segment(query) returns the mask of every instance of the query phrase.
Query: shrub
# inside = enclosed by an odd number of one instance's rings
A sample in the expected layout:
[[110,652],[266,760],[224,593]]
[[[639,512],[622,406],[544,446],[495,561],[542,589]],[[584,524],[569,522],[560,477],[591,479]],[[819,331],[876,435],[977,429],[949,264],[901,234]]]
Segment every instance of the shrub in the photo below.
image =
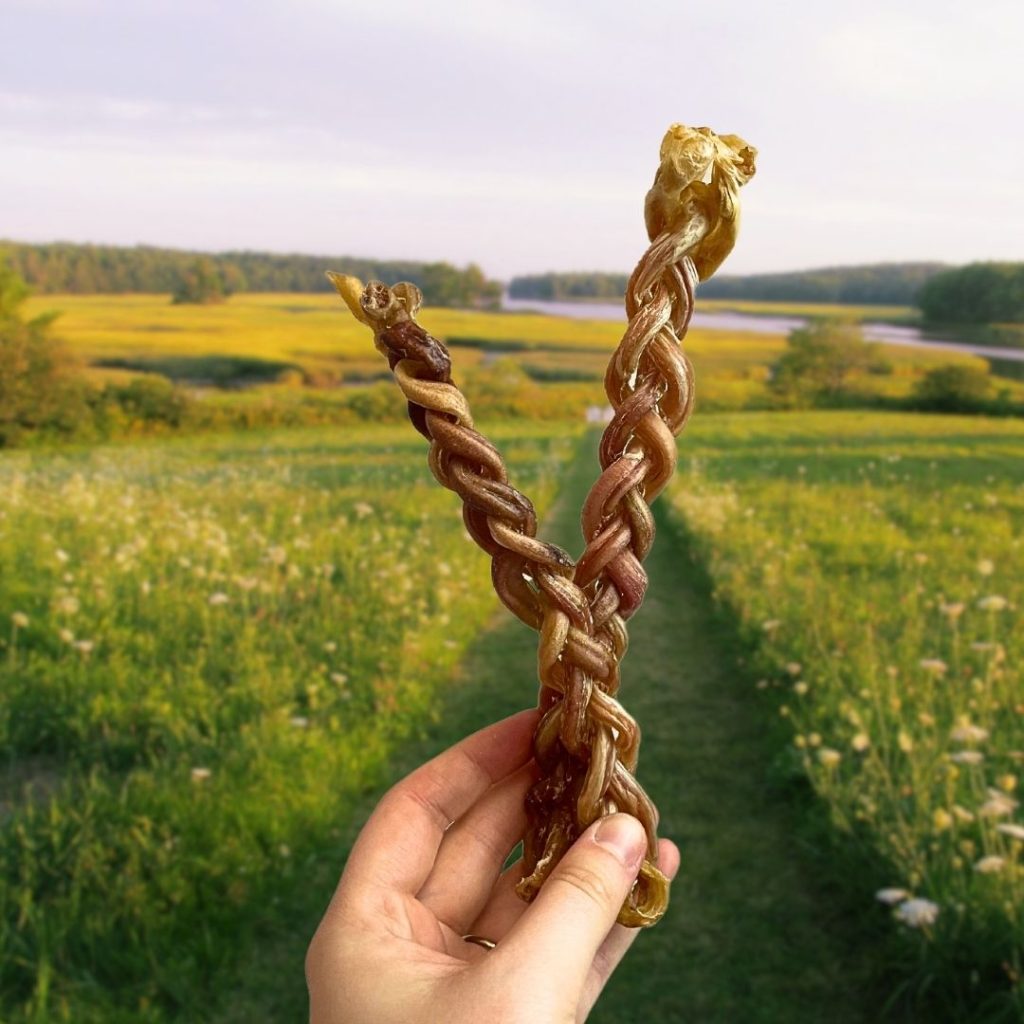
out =
[[886,363],[877,356],[877,346],[865,342],[858,324],[841,320],[827,319],[813,322],[790,333],[787,340],[788,348],[773,366],[769,388],[783,404],[796,407],[818,404],[835,404],[851,376],[866,372],[887,372]]
[[104,393],[104,399],[118,406],[130,423],[147,426],[162,425],[172,428],[182,427],[192,402],[183,391],[173,385],[171,381],[159,376],[139,376],[125,384],[108,386]]
[[929,411],[948,412],[974,412],[984,407],[991,394],[992,383],[988,370],[966,365],[944,365],[931,370],[915,384],[914,397],[918,407]]
[[27,434],[38,432],[72,435],[77,432],[88,418],[85,384],[73,374],[75,363],[69,352],[50,330],[56,314],[46,314],[28,321],[22,318],[22,305],[29,295],[29,290],[20,276],[4,263],[0,263],[0,447],[14,445]]

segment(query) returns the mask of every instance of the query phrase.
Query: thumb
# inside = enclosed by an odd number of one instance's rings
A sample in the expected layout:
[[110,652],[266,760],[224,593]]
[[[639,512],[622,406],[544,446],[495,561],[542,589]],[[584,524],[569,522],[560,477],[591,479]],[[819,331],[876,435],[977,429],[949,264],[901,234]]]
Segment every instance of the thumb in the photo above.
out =
[[529,972],[536,983],[537,977],[552,979],[562,994],[580,995],[598,951],[615,922],[620,909],[638,875],[646,849],[646,835],[639,821],[628,814],[619,813],[604,817],[589,827],[567,852],[542,887],[535,900],[495,950],[494,956]]

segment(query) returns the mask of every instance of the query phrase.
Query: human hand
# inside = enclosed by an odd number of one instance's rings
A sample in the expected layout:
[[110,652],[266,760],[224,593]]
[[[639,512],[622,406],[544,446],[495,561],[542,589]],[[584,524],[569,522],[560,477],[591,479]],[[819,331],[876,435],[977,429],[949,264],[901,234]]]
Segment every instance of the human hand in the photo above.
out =
[[[614,921],[639,871],[647,846],[640,822],[625,814],[612,815],[592,825],[563,857],[532,904],[522,903],[513,890],[522,873],[521,861],[502,872],[502,864],[525,830],[524,795],[537,776],[530,743],[538,720],[536,710],[520,713],[470,736],[396,784],[379,803],[356,841],[336,891],[309,948],[306,961],[311,1024],[567,1024],[585,1019],[610,975],[638,934]],[[658,865],[671,879],[679,868],[679,851],[668,840],[661,840]],[[498,944],[492,951],[463,940],[465,934],[485,936]]]

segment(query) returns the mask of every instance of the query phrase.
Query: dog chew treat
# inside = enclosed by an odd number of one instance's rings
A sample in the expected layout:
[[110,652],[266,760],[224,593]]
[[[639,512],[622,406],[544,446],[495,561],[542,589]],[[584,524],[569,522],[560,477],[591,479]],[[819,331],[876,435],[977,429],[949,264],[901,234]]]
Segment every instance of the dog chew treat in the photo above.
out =
[[445,346],[415,322],[423,296],[413,284],[386,285],[328,273],[353,315],[373,330],[375,346],[385,356],[406,399],[411,423],[430,441],[429,465],[438,482],[460,495],[467,532],[492,559],[492,582],[502,602],[523,622],[539,631],[540,720],[533,743],[541,777],[528,793],[523,878],[516,891],[530,901],[566,850],[593,821],[616,810],[633,814],[643,823],[648,839],[647,857],[617,920],[626,926],[648,926],[660,919],[668,903],[668,881],[657,865],[657,809],[635,779],[640,736],[637,724],[616,698],[627,641],[626,621],[641,604],[648,582],[643,564],[656,532],[650,505],[675,472],[676,439],[693,409],[693,370],[680,345],[693,311],[694,288],[718,268],[733,247],[738,227],[738,191],[753,176],[756,151],[739,138],[675,124],[664,137],[655,181],[646,198],[645,221],[651,243],[628,281],[626,300],[628,327],[608,366],[604,387],[615,413],[599,445],[600,475],[585,501],[581,519],[586,548],[576,564],[563,549],[536,538],[537,518],[531,501],[511,485],[499,450],[474,428],[467,400],[451,379],[451,361]]

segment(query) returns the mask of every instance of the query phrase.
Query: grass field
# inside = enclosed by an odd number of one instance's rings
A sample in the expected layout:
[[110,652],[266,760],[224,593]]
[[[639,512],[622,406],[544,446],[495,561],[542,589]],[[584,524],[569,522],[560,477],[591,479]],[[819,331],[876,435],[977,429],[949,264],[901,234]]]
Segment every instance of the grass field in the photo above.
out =
[[[49,296],[31,300],[29,313],[50,309],[63,310],[56,330],[96,375],[122,377],[124,370],[94,367],[112,363],[164,373],[187,381],[204,381],[222,374],[227,383],[298,378],[309,384],[359,383],[384,378],[387,371],[365,331],[332,295],[239,294],[219,306],[176,306],[160,295],[94,296]],[[457,379],[479,376],[501,377],[509,368],[495,363],[512,357],[516,369],[549,389],[566,388],[566,382],[583,381],[592,400],[602,400],[601,382],[608,355],[621,338],[622,325],[608,321],[428,308],[421,317],[425,326],[451,345]],[[737,408],[763,397],[769,368],[785,348],[785,336],[692,328],[685,341],[700,381],[699,401],[707,408]],[[893,374],[866,378],[863,388],[875,394],[904,395],[927,369],[950,363],[984,365],[984,361],[959,353],[883,346]],[[785,313],[808,312],[806,308],[785,307]]]
[[[535,642],[527,630],[494,628],[486,559],[465,539],[453,499],[428,478],[423,441],[407,426],[353,426],[239,434],[0,454],[0,1021],[12,1024],[203,1021],[254,1024],[301,1015],[302,987],[295,965],[361,815],[395,774],[532,691]],[[784,337],[696,330],[686,340],[696,367],[701,410],[682,437],[680,474],[658,516],[661,532],[649,564],[658,587],[639,619],[624,675],[649,743],[642,765],[669,834],[684,840],[681,912],[644,941],[598,1020],[638,1022],[637,1006],[668,1020],[811,1021],[833,993],[849,1022],[881,1020],[886,999],[914,1019],[994,1024],[1024,1015],[1021,775],[1024,747],[1019,610],[1024,599],[1024,431],[1017,420],[855,412],[702,414],[758,402]],[[145,367],[194,383],[218,365],[260,387],[205,391],[201,402],[227,410],[264,406],[283,420],[358,393],[370,417],[403,415],[393,384],[351,389],[386,370],[365,332],[331,296],[239,295],[220,307],[173,307],[164,296],[50,297],[32,308],[63,308],[60,331],[80,357],[102,377]],[[528,385],[532,409],[560,417],[600,397],[600,374],[621,330],[614,322],[429,309],[423,322],[452,346],[456,380],[497,411]],[[576,510],[597,465],[572,463],[583,424],[506,419],[486,428],[507,452],[515,481],[546,510],[561,491],[555,534],[577,552]],[[906,394],[927,367],[971,358],[891,348],[892,374],[863,379],[873,394]],[[826,824],[800,824],[809,807],[821,808]]]
[[[373,431],[241,436],[46,454],[7,454],[0,461],[0,878],[0,1019],[6,1021],[158,1021],[195,1018],[245,957],[316,861],[333,846],[354,797],[378,775],[388,751],[429,722],[436,693],[495,606],[485,557],[464,537],[456,499],[429,479],[422,440],[408,426]],[[515,478],[545,508],[575,432],[506,425],[494,428]]]
[[710,299],[700,299],[697,308],[705,312],[730,311],[768,316],[787,317],[791,316],[820,318],[831,317],[869,321],[906,323],[917,321],[920,316],[919,310],[910,306],[778,302],[743,300]]
[[808,776],[846,842],[836,868],[861,879],[865,914],[875,897],[860,859],[841,864],[843,851],[873,857],[880,866],[875,881],[893,890],[875,913],[891,912],[911,942],[923,941],[926,952],[914,982],[953,991],[980,1015],[948,1019],[1013,1020],[1024,1011],[1024,860],[1024,826],[1018,792],[1024,757],[1024,713],[1020,609],[1024,601],[1024,429],[1015,421],[877,414],[823,413],[815,414],[719,416],[698,420],[686,436],[684,471],[674,487],[673,508],[713,580],[717,600],[736,611],[762,671],[749,699],[791,724],[790,749],[779,763]]

